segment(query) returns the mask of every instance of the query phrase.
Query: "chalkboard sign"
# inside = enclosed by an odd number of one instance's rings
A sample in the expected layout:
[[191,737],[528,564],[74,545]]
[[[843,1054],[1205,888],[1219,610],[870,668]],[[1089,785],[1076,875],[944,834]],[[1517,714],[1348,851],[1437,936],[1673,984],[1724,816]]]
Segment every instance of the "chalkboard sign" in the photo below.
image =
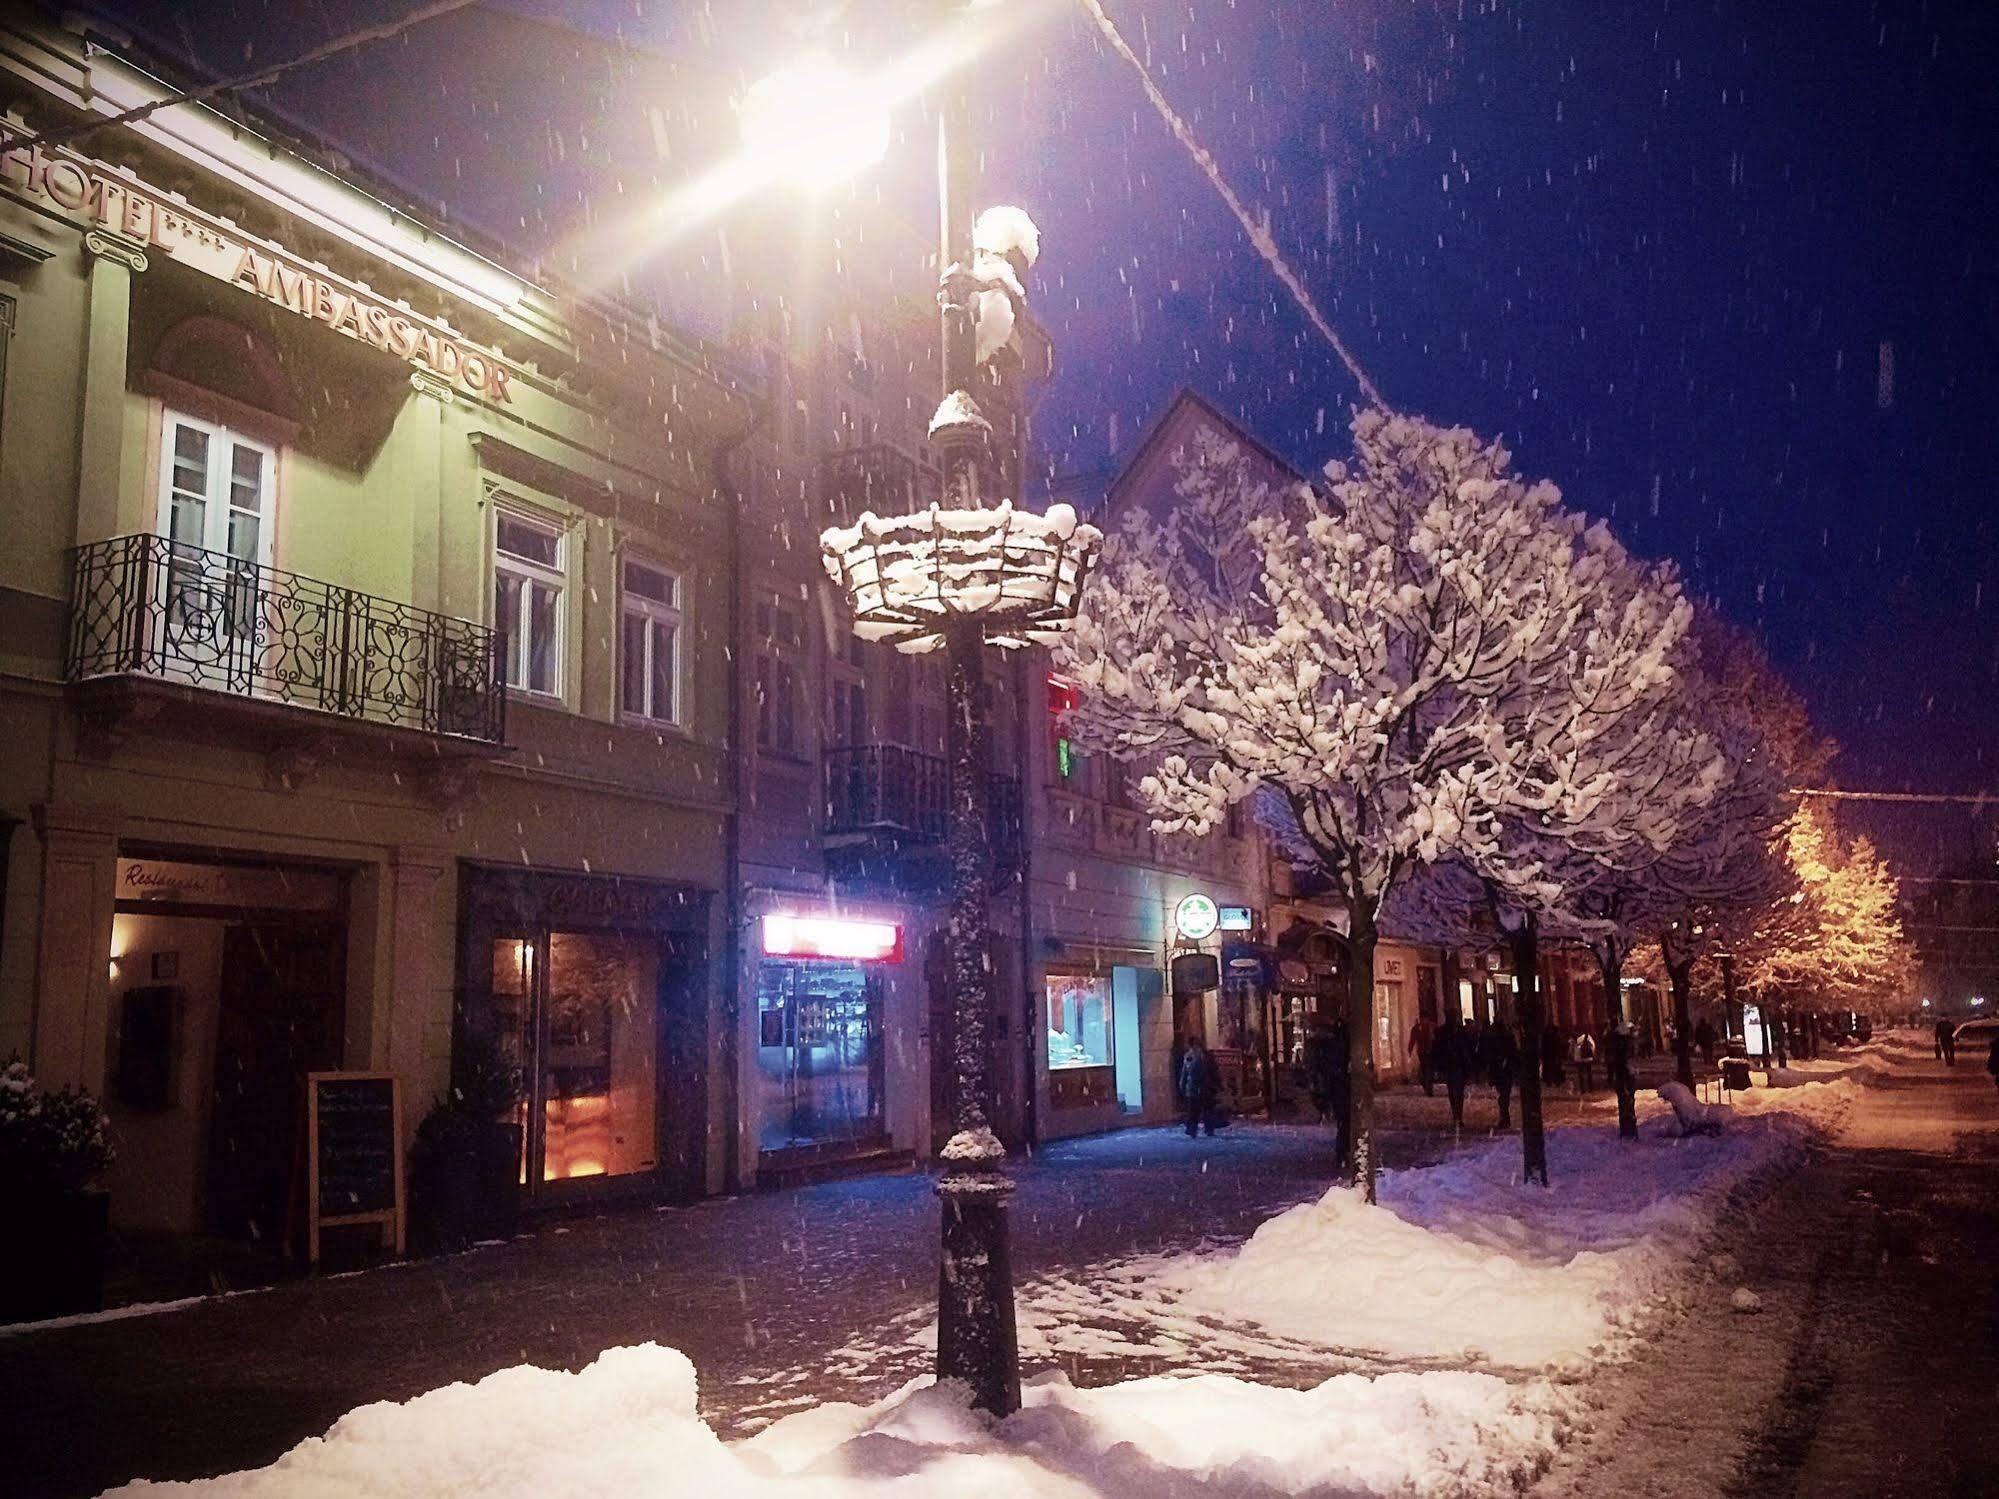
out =
[[320,1229],[326,1225],[378,1222],[400,1255],[404,1247],[404,1178],[401,1148],[401,1101],[397,1077],[390,1074],[347,1072],[316,1072],[308,1075],[308,1259],[319,1261]]

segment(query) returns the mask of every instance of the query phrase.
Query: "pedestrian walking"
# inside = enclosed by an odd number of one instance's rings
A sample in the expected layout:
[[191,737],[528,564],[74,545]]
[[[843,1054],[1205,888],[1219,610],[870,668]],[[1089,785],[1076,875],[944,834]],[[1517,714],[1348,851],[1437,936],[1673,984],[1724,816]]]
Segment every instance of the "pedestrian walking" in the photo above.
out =
[[1218,1088],[1218,1075],[1212,1059],[1199,1036],[1189,1036],[1182,1054],[1177,1077],[1178,1091],[1185,1110],[1185,1131],[1190,1138],[1204,1132],[1211,1137],[1214,1133],[1214,1106]]
[[1634,1109],[1637,1086],[1632,1064],[1634,1044],[1634,1029],[1629,1021],[1621,1021],[1606,1034],[1604,1053],[1608,1083],[1617,1098],[1621,1120]]
[[1578,1094],[1588,1094],[1594,1090],[1594,1071],[1597,1058],[1597,1047],[1594,1038],[1586,1031],[1582,1031],[1577,1036],[1573,1045],[1572,1059],[1576,1067]]
[[1510,1107],[1512,1092],[1520,1061],[1519,1047],[1510,1027],[1505,1021],[1495,1020],[1487,1029],[1485,1037],[1485,1066],[1497,1094],[1498,1128],[1510,1128]]
[[1445,1083],[1454,1128],[1462,1130],[1465,1093],[1471,1059],[1468,1048],[1468,1036],[1459,1018],[1455,1016],[1448,1017],[1432,1045],[1433,1066]]
[[1995,1036],[1989,1048],[1986,1069],[1994,1079],[1995,1085],[1999,1085],[1999,1036]]
[[1695,1026],[1693,1037],[1694,1044],[1701,1054],[1705,1065],[1712,1067],[1714,1063],[1718,1037],[1709,1020],[1704,1016]]
[[1434,1079],[1433,1049],[1438,1031],[1435,1021],[1426,1014],[1419,1016],[1411,1029],[1406,1050],[1417,1058],[1419,1079],[1426,1096],[1434,1096]]
[[1935,1026],[1935,1046],[1937,1059],[1942,1060],[1946,1066],[1954,1066],[1955,1052],[1955,1025],[1947,1019],[1939,1019]]

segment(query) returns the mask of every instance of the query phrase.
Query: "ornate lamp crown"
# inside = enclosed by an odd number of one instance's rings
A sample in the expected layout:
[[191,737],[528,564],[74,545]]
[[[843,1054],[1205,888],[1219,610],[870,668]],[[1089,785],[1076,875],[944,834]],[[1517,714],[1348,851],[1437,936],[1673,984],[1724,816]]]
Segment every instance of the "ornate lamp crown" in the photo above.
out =
[[1098,557],[1102,538],[1098,528],[1079,521],[1072,506],[1057,503],[1041,516],[1003,501],[991,508],[949,509],[934,504],[926,510],[884,518],[865,512],[853,526],[828,528],[820,537],[824,566],[849,597],[859,637],[888,642],[907,654],[931,651],[961,621],[976,619],[987,642],[1004,647],[1054,643],[1073,622],[1082,589]]

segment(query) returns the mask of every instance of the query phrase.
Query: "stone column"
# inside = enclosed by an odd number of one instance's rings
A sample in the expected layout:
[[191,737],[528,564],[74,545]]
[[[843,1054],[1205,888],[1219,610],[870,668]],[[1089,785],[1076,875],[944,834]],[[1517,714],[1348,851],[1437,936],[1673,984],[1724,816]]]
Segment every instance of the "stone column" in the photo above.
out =
[[387,961],[376,970],[386,974],[387,992],[376,995],[371,1065],[392,1071],[405,1081],[405,1120],[411,1129],[427,1110],[430,1097],[448,1084],[452,1018],[451,989],[453,922],[438,915],[439,886],[451,860],[444,850],[425,847],[396,848],[385,877],[382,917]]
[[103,1095],[110,1038],[109,983],[117,849],[115,813],[94,809],[42,805],[35,809],[35,822],[44,848],[37,932],[37,957],[30,1062],[39,1082],[48,1089],[74,1083]]
[[89,268],[88,328],[82,381],[75,542],[80,545],[151,527],[151,520],[143,516],[143,499],[125,471],[124,414],[126,398],[132,275],[147,268],[147,258],[140,243],[106,230],[92,230],[83,237]]

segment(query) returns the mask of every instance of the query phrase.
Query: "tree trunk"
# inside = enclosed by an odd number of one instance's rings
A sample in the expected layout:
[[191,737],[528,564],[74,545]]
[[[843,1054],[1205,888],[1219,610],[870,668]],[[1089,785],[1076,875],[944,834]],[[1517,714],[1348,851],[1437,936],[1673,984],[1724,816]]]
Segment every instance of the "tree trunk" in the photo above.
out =
[[1676,1073],[1678,1081],[1690,1090],[1696,1087],[1692,1061],[1693,1046],[1690,998],[1692,958],[1676,962],[1665,959],[1674,1006]]
[[1374,979],[1377,930],[1370,900],[1364,896],[1350,902],[1350,954],[1347,1010],[1352,1154],[1355,1186],[1368,1204],[1376,1201],[1377,1161],[1374,1122]]
[[1515,976],[1518,986],[1516,1005],[1522,1029],[1522,1067],[1520,1077],[1520,1115],[1523,1156],[1523,1181],[1539,1180],[1546,1187],[1548,1174],[1542,1104],[1541,1046],[1544,1028],[1541,997],[1538,982],[1538,921],[1528,916],[1519,929],[1509,935]]
[[[1609,1022],[1614,1031],[1624,1025],[1625,1017],[1622,998],[1622,947],[1615,941],[1605,941],[1595,948],[1605,992]],[[1637,1138],[1638,1130],[1635,1109],[1635,1092],[1630,1088],[1617,1085],[1620,1080],[1612,1078],[1617,1100],[1620,1138]]]

